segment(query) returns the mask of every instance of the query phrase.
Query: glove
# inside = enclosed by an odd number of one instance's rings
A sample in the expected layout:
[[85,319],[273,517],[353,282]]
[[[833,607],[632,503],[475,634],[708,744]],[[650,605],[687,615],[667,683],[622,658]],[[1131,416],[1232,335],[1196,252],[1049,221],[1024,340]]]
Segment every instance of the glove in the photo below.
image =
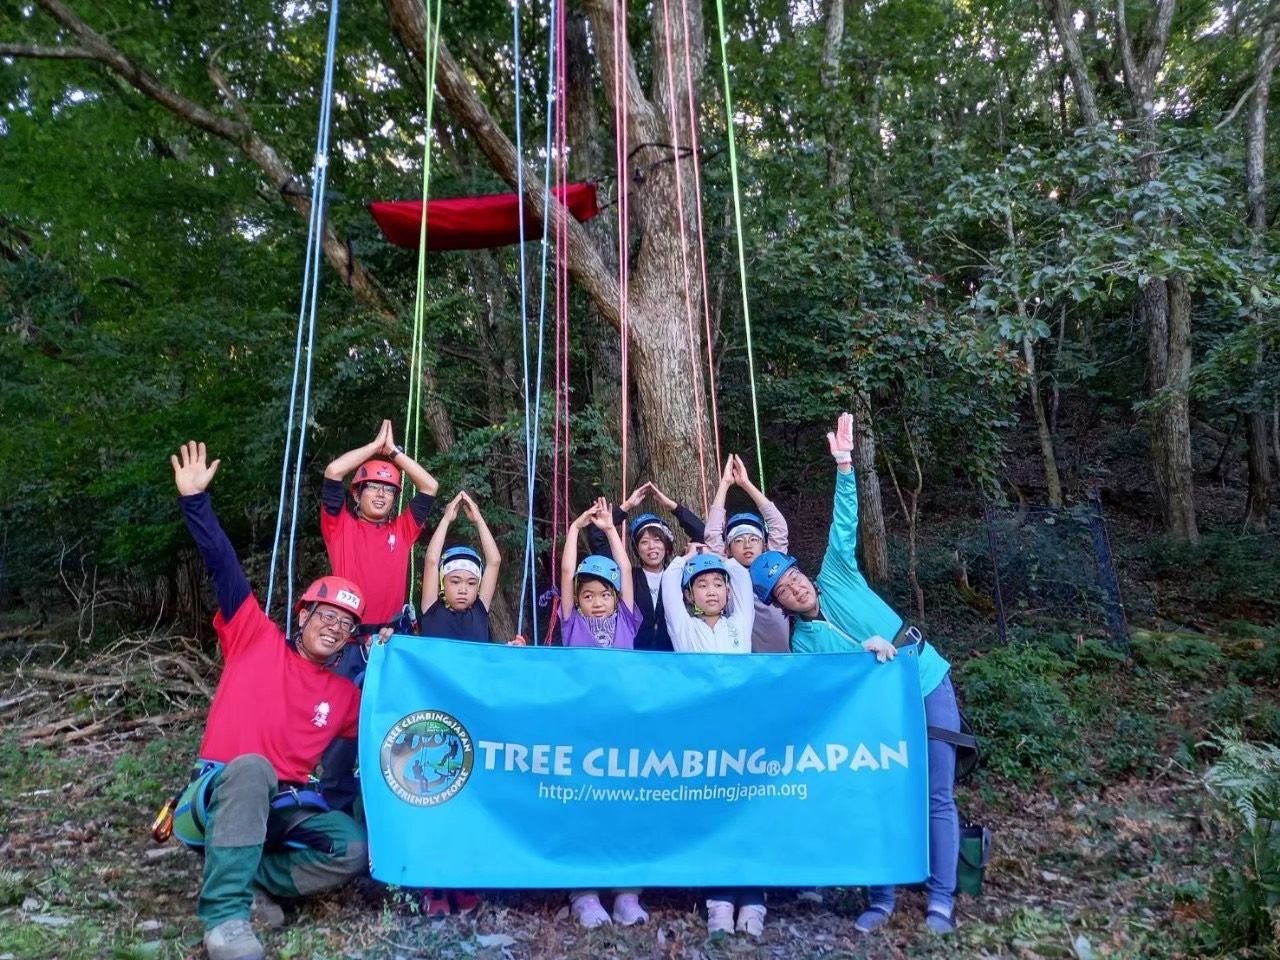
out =
[[836,431],[827,433],[830,451],[837,464],[849,464],[852,460],[852,453],[856,448],[855,425],[854,417],[851,413],[845,412],[839,416]]
[[862,643],[864,651],[874,654],[878,663],[884,663],[895,658],[897,650],[890,642],[879,636],[875,636]]

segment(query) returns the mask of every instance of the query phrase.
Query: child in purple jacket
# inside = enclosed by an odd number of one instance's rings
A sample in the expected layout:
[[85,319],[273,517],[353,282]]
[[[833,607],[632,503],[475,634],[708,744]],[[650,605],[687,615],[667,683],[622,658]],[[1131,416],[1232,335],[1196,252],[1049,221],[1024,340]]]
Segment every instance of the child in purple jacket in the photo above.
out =
[[[586,511],[572,522],[567,533],[561,560],[561,641],[563,646],[592,646],[632,649],[642,619],[635,606],[631,564],[618,532],[612,521],[612,510],[604,498],[600,498]],[[591,554],[578,565],[578,533],[589,524],[601,530],[609,543],[612,559]]]

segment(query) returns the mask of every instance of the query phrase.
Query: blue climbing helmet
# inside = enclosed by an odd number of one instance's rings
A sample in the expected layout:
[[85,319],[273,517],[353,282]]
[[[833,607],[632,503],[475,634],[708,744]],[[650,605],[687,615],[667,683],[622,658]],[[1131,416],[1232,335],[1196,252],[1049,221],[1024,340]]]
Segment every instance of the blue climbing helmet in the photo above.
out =
[[574,578],[575,591],[580,580],[584,577],[595,579],[603,582],[616,592],[620,592],[621,586],[621,573],[618,564],[610,558],[596,555],[587,556],[578,566]]
[[753,590],[756,596],[762,603],[773,604],[773,592],[778,582],[786,572],[799,564],[796,558],[778,551],[769,550],[763,553],[754,560],[750,569]]
[[723,558],[716,554],[704,553],[696,556],[687,561],[682,572],[682,589],[687,589],[698,576],[706,573],[719,572],[728,582],[728,569]]
[[660,517],[652,513],[645,513],[637,516],[630,522],[629,531],[631,545],[634,551],[641,535],[646,529],[654,529],[670,547],[674,544],[674,536],[672,530]]
[[733,515],[725,525],[725,534],[724,539],[726,544],[731,542],[738,537],[747,534],[755,534],[764,539],[767,534],[767,528],[763,519],[755,513],[746,512]]
[[470,572],[479,577],[483,570],[483,562],[479,554],[472,548],[461,545],[457,545],[448,548],[442,553],[439,568],[439,575],[442,582],[447,574],[458,571]]

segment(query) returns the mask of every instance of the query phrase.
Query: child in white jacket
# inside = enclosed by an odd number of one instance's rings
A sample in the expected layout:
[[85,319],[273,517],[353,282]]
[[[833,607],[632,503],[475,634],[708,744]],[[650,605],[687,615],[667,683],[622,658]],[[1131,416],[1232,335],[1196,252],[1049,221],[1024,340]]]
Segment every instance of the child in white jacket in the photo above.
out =
[[[747,654],[751,652],[755,608],[749,571],[733,559],[726,559],[708,550],[703,544],[692,543],[684,556],[673,561],[664,572],[661,586],[663,607],[673,647],[678,652]],[[763,888],[728,888],[709,892],[706,903],[709,935],[731,933],[735,930],[734,912],[737,908],[736,930],[756,938],[762,934],[766,910]]]
[[662,604],[674,651],[682,652],[751,653],[751,636],[754,623],[754,596],[749,571],[732,559],[727,560],[699,543],[691,543],[685,555],[672,561],[663,574],[661,586]]

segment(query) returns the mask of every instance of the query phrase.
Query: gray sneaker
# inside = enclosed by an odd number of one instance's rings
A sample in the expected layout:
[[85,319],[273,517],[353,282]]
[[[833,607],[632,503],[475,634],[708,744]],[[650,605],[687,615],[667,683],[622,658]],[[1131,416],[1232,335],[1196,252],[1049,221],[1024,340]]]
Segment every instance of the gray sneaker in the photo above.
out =
[[263,948],[253,932],[249,921],[238,918],[226,921],[204,932],[203,941],[209,960],[264,960],[265,956]]
[[251,920],[260,923],[271,930],[279,930],[284,926],[285,920],[284,912],[281,906],[263,889],[255,886],[253,903],[251,910]]

